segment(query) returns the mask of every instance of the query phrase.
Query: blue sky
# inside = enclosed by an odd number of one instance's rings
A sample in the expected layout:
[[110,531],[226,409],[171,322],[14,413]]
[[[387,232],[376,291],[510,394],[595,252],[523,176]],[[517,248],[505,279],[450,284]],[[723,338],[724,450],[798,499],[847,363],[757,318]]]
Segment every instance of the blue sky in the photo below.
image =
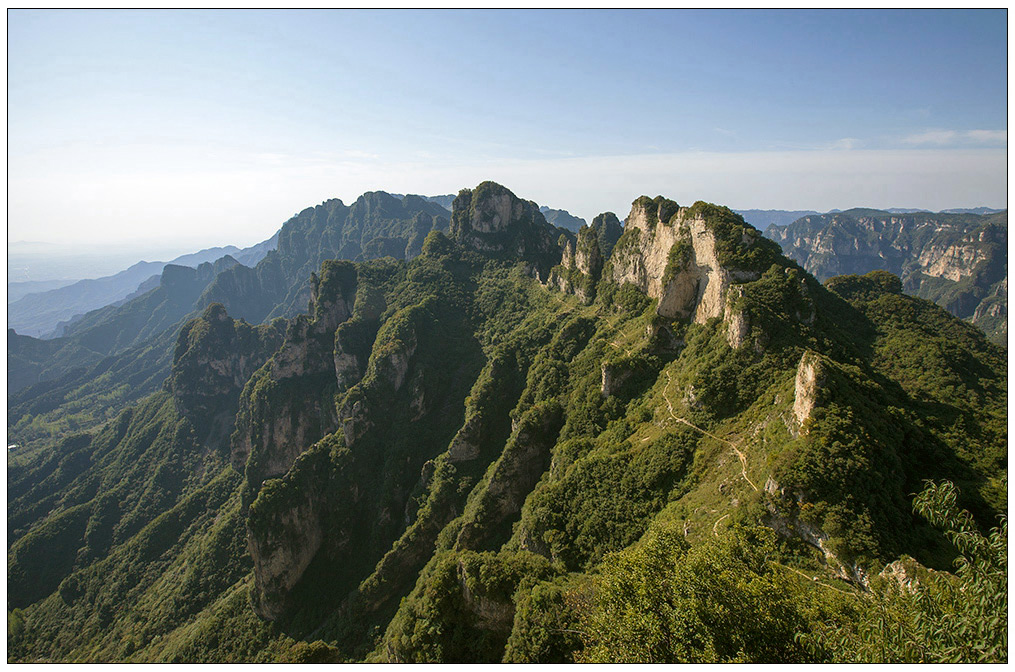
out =
[[9,239],[69,242],[123,239],[247,245],[266,238],[291,214],[334,196],[350,201],[367,189],[433,194],[454,192],[488,178],[500,181],[521,196],[589,218],[606,209],[623,216],[637,195],[662,193],[682,203],[705,199],[739,208],[826,209],[858,206],[939,208],[1007,205],[1007,11],[331,11],[259,12],[10,10],[8,14]]

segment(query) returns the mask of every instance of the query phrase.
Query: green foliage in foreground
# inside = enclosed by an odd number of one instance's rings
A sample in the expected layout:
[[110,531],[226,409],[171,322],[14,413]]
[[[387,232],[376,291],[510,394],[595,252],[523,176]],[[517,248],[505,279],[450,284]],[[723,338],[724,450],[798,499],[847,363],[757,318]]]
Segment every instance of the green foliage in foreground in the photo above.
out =
[[941,528],[959,551],[954,575],[924,570],[911,560],[893,563],[896,572],[873,579],[870,591],[859,595],[861,604],[855,619],[818,624],[812,634],[801,638],[814,650],[823,652],[833,662],[896,663],[1006,663],[1008,659],[1007,516],[986,536],[979,530],[968,512],[957,507],[957,489],[950,482],[931,483],[915,500],[915,509],[937,527]]
[[783,578],[768,562],[775,553],[774,535],[768,529],[732,530],[690,548],[677,528],[653,532],[635,548],[606,558],[600,575],[594,578],[587,603],[574,605],[586,614],[580,627],[584,649],[577,657],[578,662],[661,663],[804,662],[808,657],[793,635],[807,626],[803,616]]

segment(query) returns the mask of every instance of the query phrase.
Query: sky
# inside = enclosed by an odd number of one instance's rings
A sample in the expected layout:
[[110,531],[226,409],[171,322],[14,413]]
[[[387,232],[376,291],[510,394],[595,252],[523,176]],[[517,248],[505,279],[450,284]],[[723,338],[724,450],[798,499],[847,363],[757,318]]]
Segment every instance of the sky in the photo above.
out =
[[298,211],[335,197],[351,202],[365,190],[447,195],[490,178],[525,198],[587,218],[608,210],[624,216],[637,196],[662,194],[686,205],[702,199],[736,208],[791,209],[1007,207],[1007,10],[901,11],[589,11],[356,11],[8,10],[8,239],[84,246],[131,242],[187,248],[260,243]]

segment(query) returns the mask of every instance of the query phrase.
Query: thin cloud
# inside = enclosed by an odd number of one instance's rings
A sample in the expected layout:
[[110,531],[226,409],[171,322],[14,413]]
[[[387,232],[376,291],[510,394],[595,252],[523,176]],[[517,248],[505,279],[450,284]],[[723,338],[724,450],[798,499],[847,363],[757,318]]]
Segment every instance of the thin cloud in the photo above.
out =
[[854,150],[861,146],[861,141],[856,138],[842,138],[828,145],[828,149],[837,150]]
[[978,145],[1007,146],[1007,130],[974,130],[962,131],[939,129],[934,129],[920,133],[909,135],[902,138],[902,143],[912,146],[937,146],[942,147],[947,146]]
[[985,144],[1001,144],[1006,146],[1007,142],[1007,130],[972,130],[965,132],[969,139],[975,142]]
[[[637,196],[663,194],[685,205],[700,200],[739,207],[824,210],[854,206],[891,207],[903,203],[932,210],[956,207],[1005,207],[1007,199],[1007,152],[1003,147],[931,147],[900,149],[836,149],[791,151],[645,153],[635,155],[497,160],[475,157],[464,160],[454,156],[404,157],[400,161],[352,160],[336,152],[330,156],[293,157],[280,163],[245,160],[241,155],[205,163],[199,172],[178,164],[162,164],[112,173],[69,169],[66,156],[62,170],[15,170],[9,184],[9,237],[90,242],[141,238],[169,230],[188,240],[249,245],[269,237],[288,217],[306,207],[337,196],[348,203],[366,191],[383,190],[399,193],[449,194],[489,179],[502,183],[520,196],[590,219],[604,210],[624,216]],[[143,213],[145,226],[138,227],[139,213]],[[72,230],[63,225],[68,221],[76,222]]]

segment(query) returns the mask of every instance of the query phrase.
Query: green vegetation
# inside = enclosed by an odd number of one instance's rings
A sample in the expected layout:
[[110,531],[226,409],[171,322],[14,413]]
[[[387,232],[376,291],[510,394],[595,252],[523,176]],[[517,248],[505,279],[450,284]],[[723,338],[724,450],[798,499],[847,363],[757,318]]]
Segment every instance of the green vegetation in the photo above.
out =
[[773,263],[783,263],[781,251],[778,245],[761,236],[760,232],[745,222],[742,216],[725,207],[699,201],[688,209],[684,216],[688,219],[702,218],[716,236],[716,253],[719,261],[724,267],[741,270],[760,272],[767,270]]
[[577,656],[578,662],[661,663],[807,662],[807,656],[793,636],[808,627],[793,594],[769,560],[775,555],[774,535],[768,530],[733,530],[689,548],[678,529],[664,529],[648,535],[642,543],[625,552],[609,557],[592,583],[585,605],[575,605],[585,613],[579,628],[585,649]]
[[[589,261],[604,248],[602,278],[587,273],[585,300],[539,282],[559,231],[543,222],[537,208],[496,184],[461,192],[448,234],[414,211],[411,259],[329,260],[335,245],[389,253],[412,202],[369,195],[362,207],[330,202],[300,214],[280,245],[300,281],[257,290],[285,266],[278,254],[267,257],[256,281],[236,267],[219,281],[250,282],[247,308],[282,317],[255,326],[236,318],[227,302],[209,304],[165,340],[148,340],[150,365],[126,358],[106,360],[106,381],[57,382],[12,399],[11,422],[32,445],[8,458],[8,656],[10,661],[253,662],[877,662],[1006,660],[1006,522],[984,534],[1007,509],[1007,360],[979,331],[927,301],[905,295],[899,279],[885,271],[818,282],[727,209],[700,202],[688,210],[706,223],[732,279],[722,316],[700,322],[662,317],[638,286],[614,283],[610,264],[638,252],[636,229],[612,239],[605,214],[575,240]],[[660,198],[641,203],[663,226],[678,216],[676,203]],[[681,272],[692,248],[691,241],[672,247],[666,274]],[[100,388],[116,381],[128,390],[99,403]],[[374,245],[343,227],[372,226]],[[100,409],[78,427],[71,418]],[[122,375],[138,375],[140,395]]]
[[915,501],[915,510],[943,531],[959,551],[954,575],[927,570],[911,559],[900,559],[873,581],[870,590],[858,596],[860,603],[852,617],[820,624],[804,640],[809,646],[834,662],[903,663],[1007,663],[1007,558],[1007,516],[986,536],[979,530],[971,515],[957,506],[957,493],[953,484],[944,482],[939,484],[929,483]]
[[680,206],[675,202],[662,196],[658,196],[653,199],[646,196],[642,196],[634,201],[633,206],[644,210],[647,216],[647,222],[650,230],[654,229],[658,223],[669,224],[679,211]]
[[[784,252],[821,280],[844,274],[861,274],[880,269],[899,276],[907,293],[935,302],[953,314],[978,326],[997,344],[1004,346],[1007,341],[1006,301],[1007,257],[1007,212],[986,215],[931,213],[923,212],[900,214],[872,210],[854,209],[843,212],[804,217],[785,227],[771,227],[766,234],[781,243]],[[822,240],[822,250],[815,249],[810,241]]]

